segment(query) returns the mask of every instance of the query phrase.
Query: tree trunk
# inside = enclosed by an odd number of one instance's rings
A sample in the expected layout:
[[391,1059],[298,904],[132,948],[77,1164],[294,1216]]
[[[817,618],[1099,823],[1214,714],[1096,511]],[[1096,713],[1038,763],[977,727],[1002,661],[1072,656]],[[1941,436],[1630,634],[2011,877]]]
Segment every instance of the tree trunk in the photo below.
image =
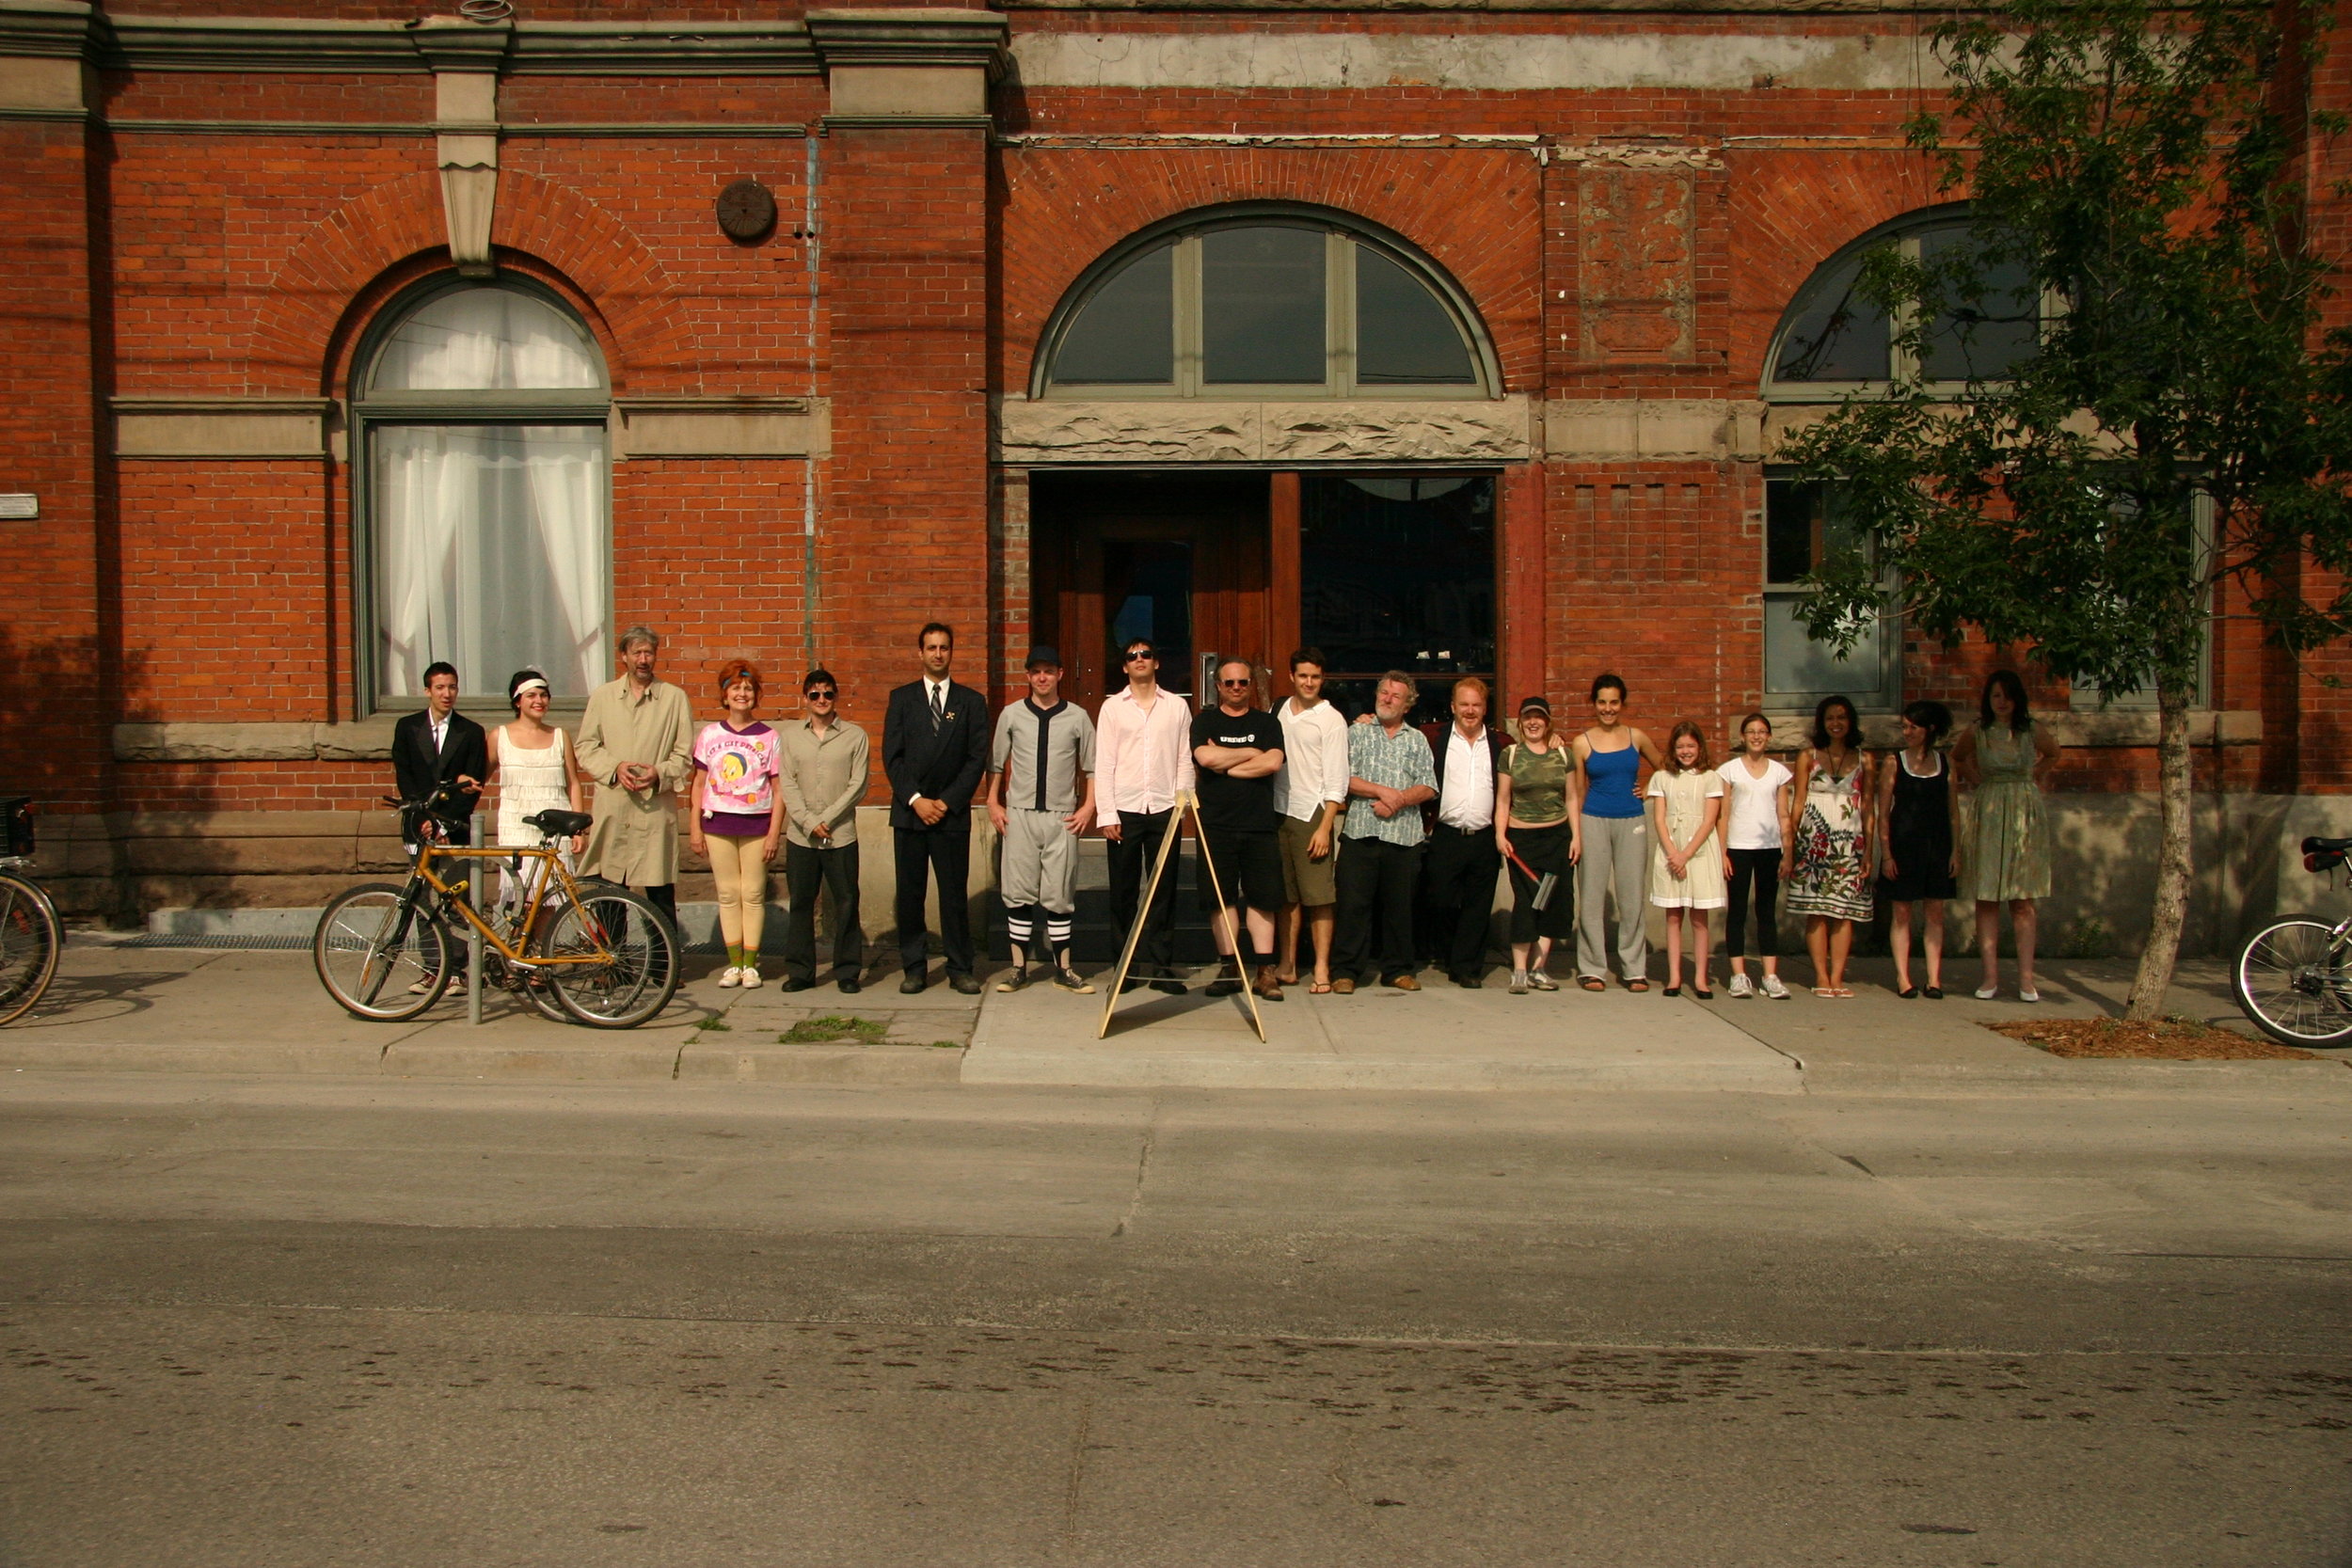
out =
[[2188,690],[2185,682],[2159,677],[2157,684],[2160,722],[2158,752],[2161,832],[2150,928],[2125,1010],[2126,1019],[2145,1021],[2160,1019],[2176,963],[2189,891],[2192,863],[2192,784],[2187,723]]

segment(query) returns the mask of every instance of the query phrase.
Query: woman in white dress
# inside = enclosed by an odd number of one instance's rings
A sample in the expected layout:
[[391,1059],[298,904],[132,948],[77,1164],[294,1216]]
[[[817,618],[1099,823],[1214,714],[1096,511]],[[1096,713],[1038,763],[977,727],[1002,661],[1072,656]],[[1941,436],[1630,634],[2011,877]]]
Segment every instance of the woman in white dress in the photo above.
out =
[[[509,699],[516,720],[491,732],[488,742],[490,774],[498,792],[497,841],[501,847],[539,847],[543,835],[524,824],[524,819],[548,808],[582,811],[582,779],[567,734],[545,721],[552,695],[547,677],[535,669],[518,671],[510,681]],[[508,873],[502,899],[516,906],[526,901],[541,869],[534,861],[522,875]],[[561,850],[567,868],[584,847],[584,835],[572,835]]]

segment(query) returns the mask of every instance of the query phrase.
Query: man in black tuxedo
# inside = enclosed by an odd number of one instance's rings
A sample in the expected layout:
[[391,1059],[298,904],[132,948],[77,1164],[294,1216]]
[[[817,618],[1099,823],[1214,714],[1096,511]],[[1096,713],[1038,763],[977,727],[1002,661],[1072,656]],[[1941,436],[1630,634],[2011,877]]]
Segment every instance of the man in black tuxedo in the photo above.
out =
[[[424,680],[429,707],[397,721],[391,747],[398,794],[405,800],[423,800],[446,783],[457,783],[464,791],[435,816],[452,845],[470,844],[470,815],[488,770],[485,732],[480,724],[455,712],[460,685],[456,669],[445,660],[428,666]],[[409,853],[416,853],[415,839],[407,838]]]
[[946,971],[952,988],[963,995],[979,993],[967,901],[971,801],[988,761],[990,736],[989,717],[982,694],[949,679],[955,633],[944,623],[927,623],[918,636],[923,675],[891,692],[885,715],[882,759],[892,796],[891,814],[896,853],[896,912],[904,976],[899,990],[912,995],[925,989],[928,972],[925,908],[927,867],[936,878]]

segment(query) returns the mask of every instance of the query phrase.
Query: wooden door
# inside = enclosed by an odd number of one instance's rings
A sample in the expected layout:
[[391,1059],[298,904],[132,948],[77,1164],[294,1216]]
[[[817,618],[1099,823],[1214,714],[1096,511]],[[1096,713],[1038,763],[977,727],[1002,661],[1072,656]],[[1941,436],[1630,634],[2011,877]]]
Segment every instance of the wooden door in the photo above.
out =
[[1168,643],[1159,675],[1164,686],[1198,698],[1193,659],[1207,650],[1265,665],[1278,662],[1270,592],[1269,476],[1155,472],[1104,475],[1034,473],[1031,482],[1032,615],[1035,640],[1054,642],[1065,661],[1065,694],[1091,709],[1126,680],[1116,661],[1115,639],[1122,626]]

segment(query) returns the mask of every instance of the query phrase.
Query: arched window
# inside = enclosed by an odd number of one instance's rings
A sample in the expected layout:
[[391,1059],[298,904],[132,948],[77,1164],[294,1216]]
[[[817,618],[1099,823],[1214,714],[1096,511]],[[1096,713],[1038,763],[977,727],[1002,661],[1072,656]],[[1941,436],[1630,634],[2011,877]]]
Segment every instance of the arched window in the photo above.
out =
[[[1908,215],[1861,237],[1817,268],[1785,313],[1766,376],[1767,395],[1781,401],[1818,401],[1906,374],[1914,368],[1884,310],[1860,294],[1857,285],[1865,256],[1890,241],[1911,258],[1931,261],[1969,238],[1969,217],[1964,207]],[[1924,363],[1916,367],[1930,385],[1956,391],[1971,380],[1996,380],[2035,347],[2040,319],[2039,299],[2023,267],[2005,261],[1985,271],[1979,296],[1939,316],[1926,339]]]
[[454,663],[469,692],[501,690],[510,673],[528,664],[546,670],[557,697],[581,697],[606,674],[610,614],[610,479],[605,425],[609,393],[603,358],[586,328],[553,296],[520,283],[484,285],[445,280],[402,300],[364,345],[353,400],[369,661],[374,697],[398,701],[422,692],[422,671],[437,659]]
[[1493,363],[1466,303],[1438,270],[1399,243],[1331,214],[1254,209],[1180,220],[1147,230],[1099,261],[1072,288],[1046,331],[1037,390],[1042,396],[1299,397],[1488,396],[1497,385]]

